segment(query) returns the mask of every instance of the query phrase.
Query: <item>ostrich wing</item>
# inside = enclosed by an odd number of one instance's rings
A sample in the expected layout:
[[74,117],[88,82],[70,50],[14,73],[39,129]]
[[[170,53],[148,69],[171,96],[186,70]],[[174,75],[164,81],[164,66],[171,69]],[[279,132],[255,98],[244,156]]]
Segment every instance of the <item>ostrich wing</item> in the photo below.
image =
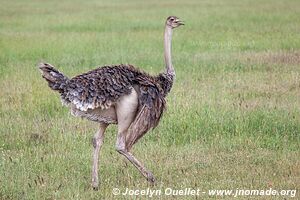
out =
[[157,87],[146,85],[148,86],[144,86],[140,87],[140,97],[139,101],[140,105],[140,108],[137,115],[135,119],[129,128],[127,137],[126,138],[126,146],[127,150],[130,150],[133,145],[148,131],[152,128],[155,128],[158,124],[161,118],[166,105],[165,99],[159,91]]
[[75,77],[69,80],[64,90],[61,94],[62,100],[64,104],[73,104],[78,109],[82,111],[86,111],[89,109],[94,109],[99,107],[102,109],[108,108],[114,103],[122,96],[130,93],[132,89],[132,82],[137,72],[132,66],[119,65],[117,66],[105,66],[88,72]]

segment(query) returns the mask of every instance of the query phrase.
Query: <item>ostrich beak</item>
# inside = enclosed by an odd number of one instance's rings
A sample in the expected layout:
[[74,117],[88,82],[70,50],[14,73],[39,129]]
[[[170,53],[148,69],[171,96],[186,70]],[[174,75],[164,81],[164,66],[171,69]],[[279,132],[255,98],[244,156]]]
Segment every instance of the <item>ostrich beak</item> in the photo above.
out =
[[179,20],[175,22],[179,25],[178,26],[182,25],[186,25],[184,23],[184,21]]
[[178,24],[181,25],[185,25],[184,21],[178,21]]

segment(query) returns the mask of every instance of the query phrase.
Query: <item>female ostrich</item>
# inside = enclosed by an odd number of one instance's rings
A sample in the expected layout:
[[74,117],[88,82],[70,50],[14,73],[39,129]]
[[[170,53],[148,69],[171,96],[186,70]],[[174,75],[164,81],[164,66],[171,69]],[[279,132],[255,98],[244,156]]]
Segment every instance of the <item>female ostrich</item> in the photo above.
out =
[[116,150],[130,161],[148,181],[153,182],[155,181],[154,177],[151,172],[146,169],[141,162],[136,159],[130,152],[132,147],[148,130],[157,126],[166,105],[165,98],[172,86],[175,73],[171,60],[171,45],[172,29],[184,24],[175,16],[171,16],[166,19],[164,38],[164,57],[166,65],[166,71],[156,76],[151,76],[135,68],[131,65],[104,66],[93,70],[70,79],[61,73],[48,63],[40,63],[39,68],[43,76],[51,89],[60,92],[62,103],[70,107],[71,113],[75,116],[80,116],[99,123],[99,129],[93,138],[92,143],[94,148],[93,153],[92,180],[92,185],[94,189],[98,188],[98,161],[99,153],[104,137],[105,130],[109,124],[118,124],[118,131],[116,145]]

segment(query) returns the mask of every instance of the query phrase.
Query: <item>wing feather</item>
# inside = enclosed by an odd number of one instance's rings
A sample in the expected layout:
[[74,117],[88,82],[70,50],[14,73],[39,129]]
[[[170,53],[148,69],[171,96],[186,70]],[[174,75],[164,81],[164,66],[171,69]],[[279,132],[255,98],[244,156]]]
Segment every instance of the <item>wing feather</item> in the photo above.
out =
[[62,98],[64,104],[73,104],[78,109],[82,111],[86,111],[89,109],[94,109],[100,107],[103,109],[109,107],[118,100],[121,96],[126,95],[130,93],[132,88],[131,79],[135,76],[132,74],[136,72],[129,67],[124,65],[117,66],[106,66],[93,70],[81,75],[75,77],[69,80],[64,92],[61,94]]

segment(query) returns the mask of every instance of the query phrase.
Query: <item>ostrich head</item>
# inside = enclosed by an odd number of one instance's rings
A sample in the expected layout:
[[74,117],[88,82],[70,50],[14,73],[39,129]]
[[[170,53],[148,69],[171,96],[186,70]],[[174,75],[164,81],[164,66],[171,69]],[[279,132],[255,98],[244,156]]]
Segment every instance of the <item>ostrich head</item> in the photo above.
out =
[[166,21],[166,25],[172,28],[172,29],[175,28],[179,27],[180,25],[184,25],[184,22],[179,19],[178,17],[174,16],[169,16]]

